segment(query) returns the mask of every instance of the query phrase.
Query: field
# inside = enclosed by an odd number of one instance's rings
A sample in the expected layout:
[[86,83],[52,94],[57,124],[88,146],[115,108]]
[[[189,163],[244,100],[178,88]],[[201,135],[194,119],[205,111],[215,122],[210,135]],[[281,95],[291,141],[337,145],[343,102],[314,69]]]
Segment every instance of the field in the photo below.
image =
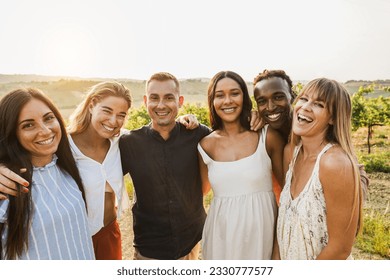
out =
[[[357,241],[353,251],[355,259],[390,259],[390,181],[390,173],[376,172],[368,173],[370,180],[369,195],[365,205],[364,212],[367,231],[362,234]],[[71,77],[55,77],[20,75],[0,75],[0,97],[10,91],[19,87],[36,87],[48,94],[59,107],[63,116],[67,118],[84,96],[89,87],[101,81],[101,79],[83,79]],[[372,142],[372,152],[376,157],[371,166],[384,165],[390,168],[390,126],[375,127]],[[190,79],[181,81],[181,91],[185,98],[185,103],[206,103],[206,92],[209,79],[200,78],[198,79]],[[120,220],[123,240],[123,259],[132,259],[132,241],[133,237],[131,212],[127,211]],[[144,91],[145,81],[125,79],[117,79],[131,90],[133,98],[133,108],[141,107]],[[367,129],[362,128],[352,134],[355,147],[360,160],[367,160],[367,148],[366,141]],[[356,92],[360,85],[368,85],[372,82],[360,81],[351,81],[344,84],[350,93]],[[382,90],[376,90],[373,94],[388,96],[390,93]],[[388,80],[381,85],[389,86],[390,82]],[[205,207],[209,202],[209,196],[205,200]],[[249,91],[252,92],[252,85],[248,83]]]
[[[67,118],[84,96],[86,91],[95,84],[104,80],[99,78],[83,79],[75,77],[57,77],[30,75],[0,75],[0,97],[9,92],[19,87],[35,87],[44,91],[57,105],[61,110],[64,117]],[[207,100],[207,87],[209,82],[209,78],[197,78],[191,79],[181,80],[181,92],[185,99],[185,103],[195,103],[206,104]],[[145,81],[141,80],[123,79],[105,79],[108,80],[115,80],[122,83],[131,90],[133,98],[133,108],[138,108],[143,104],[143,100]],[[360,85],[368,85],[372,82],[364,81],[350,81],[344,84],[347,89],[351,94],[357,91]],[[372,96],[374,97],[379,95],[390,96],[390,92],[386,92],[382,90],[376,89]],[[249,92],[252,92],[253,88],[251,81],[247,83]],[[390,81],[386,80],[381,85],[386,86],[390,86]]]

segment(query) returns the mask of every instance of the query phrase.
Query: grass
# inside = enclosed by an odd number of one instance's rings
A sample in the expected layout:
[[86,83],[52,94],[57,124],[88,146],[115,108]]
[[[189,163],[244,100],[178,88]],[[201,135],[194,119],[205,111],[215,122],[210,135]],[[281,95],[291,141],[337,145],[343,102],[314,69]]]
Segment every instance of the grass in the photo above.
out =
[[358,257],[358,259],[367,259],[368,253],[370,258],[375,255],[377,259],[390,259],[390,215],[389,211],[390,187],[390,142],[389,138],[390,132],[390,126],[379,126],[374,129],[373,137],[369,140],[372,144],[371,154],[368,154],[367,143],[367,128],[361,128],[353,133],[353,141],[358,158],[360,163],[363,163],[370,179],[369,194],[368,199],[365,204],[363,212],[363,228],[362,232],[357,238],[355,244],[355,248],[367,256],[362,257]]
[[390,259],[390,224],[389,219],[386,219],[386,216],[376,211],[372,210],[364,215],[364,222],[363,231],[361,235],[359,235],[354,245],[361,250],[368,253],[377,254],[387,259]]

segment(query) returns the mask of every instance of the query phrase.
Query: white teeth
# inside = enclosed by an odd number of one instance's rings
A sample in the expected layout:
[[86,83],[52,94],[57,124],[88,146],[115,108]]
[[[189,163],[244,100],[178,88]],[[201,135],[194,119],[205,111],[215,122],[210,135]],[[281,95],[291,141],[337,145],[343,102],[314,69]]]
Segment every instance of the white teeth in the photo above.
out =
[[109,131],[113,131],[115,129],[113,128],[109,127],[105,125],[102,125],[105,129]]
[[281,113],[277,113],[277,114],[268,115],[268,118],[272,120],[274,120],[278,118],[279,118],[280,114]]
[[43,141],[36,142],[39,144],[42,145],[47,145],[52,143],[54,139],[54,137],[51,138]]
[[314,121],[310,118],[301,114],[298,114],[298,121],[302,121],[303,120],[304,121],[310,122]]
[[230,113],[234,112],[235,109],[233,108],[227,108],[222,110],[226,113]]
[[161,116],[166,116],[170,113],[166,112],[156,112],[156,115]]

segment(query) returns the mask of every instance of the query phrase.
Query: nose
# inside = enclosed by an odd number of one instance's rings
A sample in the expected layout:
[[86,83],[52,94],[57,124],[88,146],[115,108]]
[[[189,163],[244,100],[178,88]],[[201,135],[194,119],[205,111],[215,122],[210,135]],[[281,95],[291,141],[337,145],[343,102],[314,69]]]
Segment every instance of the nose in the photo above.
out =
[[44,123],[43,122],[40,126],[40,130],[39,133],[43,134],[44,135],[49,134],[51,133],[51,129],[50,126]]
[[117,117],[114,115],[113,115],[109,118],[109,122],[111,125],[115,125],[117,122]]
[[231,99],[230,95],[226,95],[224,99],[224,103],[226,104],[230,104],[231,103]]
[[271,111],[275,108],[275,105],[272,100],[269,100],[267,104],[267,108],[270,112]]
[[313,104],[309,101],[304,103],[303,103],[301,107],[302,109],[306,110],[310,110],[312,105]]
[[158,108],[164,107],[165,105],[165,101],[162,99],[161,98],[158,102],[157,107]]

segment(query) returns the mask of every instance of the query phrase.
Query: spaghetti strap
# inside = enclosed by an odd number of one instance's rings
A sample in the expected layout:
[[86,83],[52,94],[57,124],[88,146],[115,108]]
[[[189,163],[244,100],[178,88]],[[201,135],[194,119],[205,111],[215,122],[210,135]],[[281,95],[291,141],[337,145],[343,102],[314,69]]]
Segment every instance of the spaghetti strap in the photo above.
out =
[[319,166],[320,160],[323,154],[327,152],[333,145],[334,144],[328,143],[321,151],[318,155],[316,161],[315,165],[313,169],[313,173],[314,171],[318,172],[319,168]]
[[211,162],[213,162],[213,160],[204,150],[200,144],[199,142],[197,146],[197,147],[200,154],[203,160],[203,161],[206,165]]

